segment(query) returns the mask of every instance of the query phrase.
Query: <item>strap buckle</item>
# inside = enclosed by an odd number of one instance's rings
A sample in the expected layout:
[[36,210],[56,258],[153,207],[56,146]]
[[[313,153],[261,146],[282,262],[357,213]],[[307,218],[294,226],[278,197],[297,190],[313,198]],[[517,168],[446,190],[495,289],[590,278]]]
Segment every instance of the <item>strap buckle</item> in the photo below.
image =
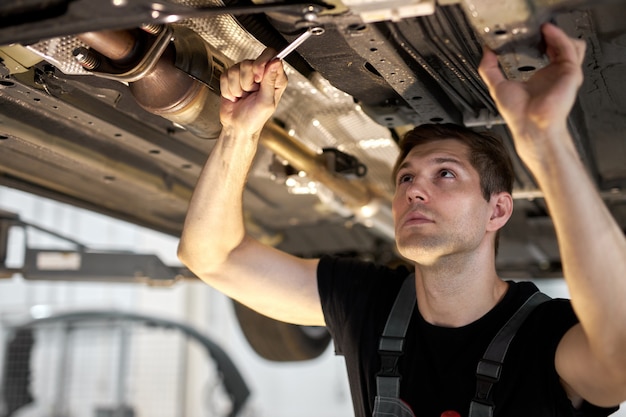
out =
[[501,376],[502,368],[502,363],[500,362],[482,358],[478,363],[476,373],[477,378],[484,380],[490,383],[494,383],[498,382]]
[[482,401],[475,399],[470,403],[469,417],[493,417],[495,405],[491,402]]
[[380,371],[375,375],[385,377],[399,377],[400,375],[398,371],[398,364],[399,358],[403,355],[403,351],[385,351],[379,350],[379,352],[381,363]]

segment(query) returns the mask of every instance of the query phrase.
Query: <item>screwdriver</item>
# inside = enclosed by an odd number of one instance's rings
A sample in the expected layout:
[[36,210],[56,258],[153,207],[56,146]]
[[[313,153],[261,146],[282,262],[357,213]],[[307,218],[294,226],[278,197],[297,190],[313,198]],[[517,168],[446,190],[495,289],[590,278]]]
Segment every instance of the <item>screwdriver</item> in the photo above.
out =
[[314,35],[318,36],[324,33],[325,29],[320,26],[316,26],[309,28],[290,43],[273,58],[276,59],[283,59],[287,56],[303,43],[310,37]]

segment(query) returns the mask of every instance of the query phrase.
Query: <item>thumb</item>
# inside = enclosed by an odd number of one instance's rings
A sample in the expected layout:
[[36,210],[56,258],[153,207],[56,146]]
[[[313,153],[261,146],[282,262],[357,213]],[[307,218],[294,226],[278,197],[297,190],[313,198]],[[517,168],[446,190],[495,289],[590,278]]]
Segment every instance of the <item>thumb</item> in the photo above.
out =
[[496,54],[491,50],[485,47],[483,50],[483,55],[478,70],[481,77],[492,94],[492,96],[498,84],[506,80],[499,66]]
[[280,96],[280,91],[278,95],[276,91],[282,89],[279,80],[280,76],[279,72],[282,68],[282,63],[277,60],[273,62],[271,62],[267,65],[262,79],[260,83],[260,87],[258,92],[260,101],[264,103],[270,103],[275,107]]

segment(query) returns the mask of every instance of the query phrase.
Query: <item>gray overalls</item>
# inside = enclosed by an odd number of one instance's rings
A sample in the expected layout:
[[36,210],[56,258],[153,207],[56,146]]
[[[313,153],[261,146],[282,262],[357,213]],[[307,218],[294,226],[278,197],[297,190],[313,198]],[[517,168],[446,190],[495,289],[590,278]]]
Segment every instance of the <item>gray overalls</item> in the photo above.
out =
[[[381,369],[376,377],[377,393],[374,406],[373,417],[415,417],[410,407],[399,398],[400,388],[400,375],[397,368],[398,359],[403,353],[404,341],[410,320],[416,303],[414,274],[410,274],[403,283],[389,315],[379,343],[378,351],[381,359]],[[540,304],[551,298],[540,292],[536,292],[518,309],[493,338],[478,364],[476,372],[477,380],[476,394],[470,405],[469,417],[493,417],[494,405],[492,398],[492,386],[499,381],[503,362],[509,346],[520,326],[533,309]]]

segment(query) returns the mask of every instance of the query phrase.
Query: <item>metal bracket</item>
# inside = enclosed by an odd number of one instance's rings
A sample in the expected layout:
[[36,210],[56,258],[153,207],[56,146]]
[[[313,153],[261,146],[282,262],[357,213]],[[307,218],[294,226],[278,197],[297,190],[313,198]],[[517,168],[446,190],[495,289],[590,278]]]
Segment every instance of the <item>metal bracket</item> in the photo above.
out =
[[[21,274],[26,280],[44,280],[94,282],[129,282],[161,286],[169,286],[184,278],[195,278],[193,274],[185,268],[172,267],[164,264],[156,255],[117,251],[97,251],[89,248],[77,241],[44,228],[22,221],[17,214],[0,211],[0,278],[9,278],[14,274]],[[14,227],[25,229],[30,228],[40,231],[77,246],[76,250],[61,250],[34,248],[29,247],[25,238],[25,250],[22,268],[7,268],[6,263],[6,258],[9,245],[9,230]]]
[[351,176],[364,177],[367,172],[367,167],[355,157],[334,148],[323,148],[322,155],[328,170],[347,177]]
[[542,24],[550,20],[556,13],[574,7],[597,5],[598,1],[582,0],[503,0],[495,2],[490,0],[460,0],[470,23],[473,27],[477,35],[481,37],[485,45],[496,52],[504,72],[509,79],[526,80],[537,70],[547,65],[548,60],[544,53],[545,47],[543,43],[540,28]]

